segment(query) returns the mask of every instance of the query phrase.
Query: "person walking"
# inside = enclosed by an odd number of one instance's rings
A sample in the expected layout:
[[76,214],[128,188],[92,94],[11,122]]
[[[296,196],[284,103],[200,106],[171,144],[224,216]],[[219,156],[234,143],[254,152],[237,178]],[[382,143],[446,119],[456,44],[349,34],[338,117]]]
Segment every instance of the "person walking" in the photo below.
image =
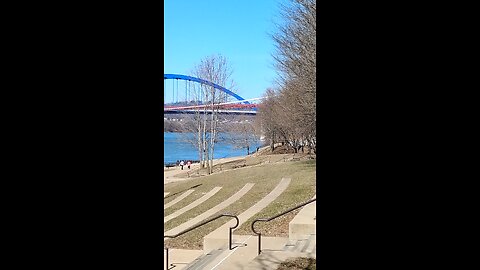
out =
[[183,169],[184,163],[183,159],[180,163],[181,169],[182,171]]
[[191,162],[190,159],[188,162],[187,160],[187,166],[190,171]]

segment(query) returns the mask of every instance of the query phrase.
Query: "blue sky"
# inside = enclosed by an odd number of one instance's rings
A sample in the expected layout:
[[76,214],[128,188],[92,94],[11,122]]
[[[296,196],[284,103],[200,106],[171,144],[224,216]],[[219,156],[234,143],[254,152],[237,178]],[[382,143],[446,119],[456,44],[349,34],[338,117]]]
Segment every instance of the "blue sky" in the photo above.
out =
[[[280,0],[164,0],[164,73],[190,75],[193,68],[206,56],[220,54],[226,57],[229,61],[233,70],[232,78],[235,82],[238,94],[244,98],[253,98],[262,96],[266,88],[273,86],[276,73],[273,64],[274,43],[269,35],[275,30],[275,24],[279,19],[278,13]],[[172,83],[171,80],[164,95],[167,102],[172,99]]]

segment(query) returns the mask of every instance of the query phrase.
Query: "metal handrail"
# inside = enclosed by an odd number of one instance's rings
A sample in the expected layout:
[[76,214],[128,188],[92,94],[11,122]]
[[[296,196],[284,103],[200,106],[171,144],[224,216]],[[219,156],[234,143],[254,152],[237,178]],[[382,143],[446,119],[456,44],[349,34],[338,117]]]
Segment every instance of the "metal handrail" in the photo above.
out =
[[261,233],[255,231],[254,226],[255,223],[260,221],[267,222],[268,222],[279,217],[292,211],[302,207],[306,205],[315,201],[316,201],[316,198],[290,209],[286,211],[269,218],[260,218],[253,221],[251,225],[251,228],[254,233],[258,235],[258,255],[260,255],[261,251]]
[[[232,230],[239,226],[239,220],[237,216],[232,214],[224,213],[226,214],[221,214],[203,222],[195,225],[194,226],[187,229],[174,235],[164,235],[164,238],[172,238],[172,239],[191,231],[197,228],[213,221],[221,217],[222,217],[226,216],[235,218],[237,222],[235,226],[229,228],[229,250],[232,250]],[[168,258],[168,248],[163,247],[166,251],[166,269],[168,270],[169,269]]]

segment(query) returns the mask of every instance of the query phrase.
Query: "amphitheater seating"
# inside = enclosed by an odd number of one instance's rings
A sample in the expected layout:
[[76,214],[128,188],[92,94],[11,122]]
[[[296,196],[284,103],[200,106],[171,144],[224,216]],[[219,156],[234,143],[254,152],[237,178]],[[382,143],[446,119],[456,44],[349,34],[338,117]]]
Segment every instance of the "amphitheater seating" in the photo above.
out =
[[172,219],[177,217],[182,214],[190,210],[204,202],[211,197],[221,189],[223,187],[216,187],[211,190],[211,191],[207,193],[203,196],[190,204],[180,209],[166,217],[164,217],[164,223]]
[[[280,263],[291,257],[316,257],[316,218],[315,213],[316,203],[314,202],[303,207],[289,224],[289,237],[262,237],[262,253],[258,256],[258,238],[254,235],[233,235],[234,247],[231,251],[228,247],[228,229],[235,224],[235,220],[230,220],[204,237],[203,250],[169,249],[169,261],[172,265],[168,269],[232,269],[276,269]],[[255,184],[248,183],[240,190],[218,205],[164,233],[164,235],[172,235],[191,227],[214,215],[219,213],[228,206],[234,203],[250,191]],[[291,180],[290,178],[282,178],[274,189],[263,198],[238,216],[240,222],[239,226],[271,203],[286,190]],[[164,222],[171,220],[200,205],[216,194],[223,187],[215,187],[200,198],[164,218]],[[190,189],[163,206],[165,210],[174,205],[192,193],[194,189]]]
[[246,193],[255,185],[251,183],[247,183],[243,188],[223,202],[208,210],[200,215],[199,215],[164,233],[166,235],[173,235],[178,233],[195,225],[212,216],[216,213],[220,211],[236,201],[246,194]]
[[164,205],[164,210],[174,205],[185,198],[193,192],[195,191],[193,189],[189,189],[191,190],[188,190],[178,197],[170,202]]

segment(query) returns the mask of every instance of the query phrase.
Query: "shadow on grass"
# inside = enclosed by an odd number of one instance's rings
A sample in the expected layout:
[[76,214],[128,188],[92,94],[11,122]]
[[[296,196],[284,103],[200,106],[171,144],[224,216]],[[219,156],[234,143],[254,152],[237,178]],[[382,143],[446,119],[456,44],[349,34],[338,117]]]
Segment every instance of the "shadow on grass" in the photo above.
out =
[[312,258],[302,257],[298,257],[296,258],[292,258],[288,260],[281,263],[277,269],[280,270],[296,269],[300,269],[307,270],[316,269],[316,259]]
[[[306,257],[292,257],[285,260],[275,254],[275,252],[264,252],[259,259],[258,255],[255,260],[257,264],[255,265],[257,269],[261,270],[262,269],[272,269],[272,265],[276,265],[275,269],[280,270],[309,270],[316,269],[316,258]],[[240,262],[236,262],[235,264],[238,268],[242,268],[247,266]]]
[[170,194],[163,198],[166,199],[170,197],[174,196],[180,193],[182,193],[188,190],[193,189],[202,185],[203,184],[199,184],[195,185],[191,187],[185,189],[174,193],[172,194]]

